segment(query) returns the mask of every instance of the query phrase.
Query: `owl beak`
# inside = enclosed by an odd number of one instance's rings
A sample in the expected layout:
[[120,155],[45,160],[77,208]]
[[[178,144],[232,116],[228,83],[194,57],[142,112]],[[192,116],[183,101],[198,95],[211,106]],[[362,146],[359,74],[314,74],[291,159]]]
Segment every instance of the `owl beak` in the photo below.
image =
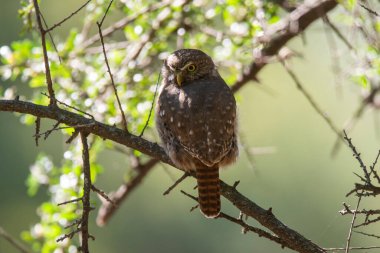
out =
[[181,71],[176,73],[175,74],[178,87],[179,86],[181,86],[183,82],[183,75]]

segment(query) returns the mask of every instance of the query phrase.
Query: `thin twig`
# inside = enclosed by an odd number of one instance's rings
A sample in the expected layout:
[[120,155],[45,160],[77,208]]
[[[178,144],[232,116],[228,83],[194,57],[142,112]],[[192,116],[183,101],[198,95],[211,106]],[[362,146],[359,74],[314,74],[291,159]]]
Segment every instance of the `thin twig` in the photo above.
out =
[[75,130],[72,134],[66,141],[66,142],[64,143],[69,144],[79,135],[79,131]]
[[198,202],[198,198],[182,190],[180,190],[181,193],[190,198],[196,201],[197,202]]
[[357,160],[364,173],[366,180],[367,183],[371,182],[370,181],[370,176],[367,170],[366,166],[362,160],[361,158],[361,154],[359,153],[358,152],[356,148],[353,144],[351,140],[352,139],[348,137],[346,131],[343,131],[344,135],[343,137],[347,142],[349,146],[352,151],[354,156]]
[[[133,22],[138,18],[147,13],[152,12],[156,10],[172,4],[172,1],[161,1],[146,7],[142,9],[138,12],[129,16],[126,17],[116,22],[110,26],[104,29],[103,34],[104,38],[112,35],[115,31],[123,29],[124,27]],[[82,44],[82,48],[86,48],[100,40],[99,36],[94,35],[94,36],[90,38]]]
[[64,19],[59,22],[55,24],[51,27],[46,29],[46,32],[49,32],[53,30],[57,27],[61,25],[66,21],[70,19],[70,18],[76,14],[86,6],[91,0],[89,0],[81,6],[75,11],[68,16],[64,18]]
[[240,145],[247,159],[249,166],[250,166],[252,171],[255,172],[255,167],[254,154],[251,152],[250,151],[248,145],[245,141],[246,140],[245,135],[242,131],[239,131],[240,141]]
[[53,131],[55,131],[60,124],[60,121],[57,121],[53,126],[53,128],[45,132],[40,134],[41,135],[45,135],[44,138],[45,141]]
[[67,234],[65,234],[57,239],[56,242],[59,242],[65,240],[67,238],[72,239],[74,235],[80,232],[81,230],[82,229],[78,228],[76,229],[71,232]]
[[50,100],[49,105],[54,106],[56,106],[56,102],[55,95],[53,87],[53,84],[50,71],[49,60],[47,52],[46,41],[46,32],[43,27],[41,19],[41,14],[38,3],[38,0],[33,0],[34,6],[36,13],[36,17],[38,26],[41,36],[41,42],[42,46],[43,54],[45,69],[45,74]]
[[2,237],[15,247],[18,250],[23,253],[31,253],[32,251],[28,249],[17,240],[14,238],[9,234],[1,227],[0,228],[0,237]]
[[142,137],[144,133],[144,132],[147,127],[149,123],[149,121],[151,117],[152,112],[154,107],[154,103],[157,95],[158,89],[161,73],[160,71],[159,73],[156,85],[154,94],[153,99],[151,105],[151,106],[148,117],[144,126],[139,136],[140,137]]
[[[342,69],[340,65],[340,59],[339,55],[340,53],[334,37],[333,34],[331,34],[330,30],[334,31],[331,27],[332,24],[328,22],[330,22],[327,15],[323,17],[324,24],[323,29],[324,29],[324,33],[326,37],[331,58],[331,72],[333,72],[336,91],[338,95],[341,95],[342,89],[342,82],[340,76],[341,78]],[[329,31],[328,26],[330,26],[330,29]]]
[[[367,247],[350,247],[349,250],[361,250],[372,249],[376,249],[380,248],[380,246],[371,246]],[[324,250],[329,251],[344,251],[347,249],[345,248],[324,248]]]
[[275,235],[269,233],[259,228],[255,227],[249,225],[243,221],[242,217],[240,217],[237,219],[233,217],[222,212],[218,215],[217,219],[218,218],[223,218],[241,226],[242,226],[243,230],[243,233],[246,233],[248,231],[252,232],[256,234],[260,237],[263,237],[275,242],[283,246],[284,245],[284,241],[282,239]]
[[[376,88],[371,88],[371,89],[370,93],[366,96],[364,98],[361,102],[360,104],[351,117],[346,122],[343,127],[343,129],[347,132],[351,131],[359,120],[364,114],[366,108],[374,101],[375,97],[380,90],[380,87],[374,87]],[[333,147],[332,151],[332,155],[335,155],[338,151],[340,147],[341,141],[340,143],[340,138],[337,138]]]
[[[347,237],[345,251],[345,253],[348,253],[350,249],[350,246],[352,234],[357,214],[358,213],[354,212],[353,215],[350,225],[349,233]],[[356,210],[358,210],[361,200],[361,198],[363,197],[359,196],[356,207]]]
[[122,108],[120,100],[118,95],[117,88],[116,88],[109,64],[107,55],[105,49],[103,37],[101,27],[102,23],[104,20],[105,16],[104,16],[101,23],[97,22],[99,35],[101,40],[101,44],[103,49],[104,59],[105,57],[105,62],[107,67],[107,71],[109,74],[111,82],[117,101],[119,109],[121,114],[123,125],[125,131],[128,132],[127,123],[124,112]]
[[114,203],[114,201],[103,191],[99,189],[93,185],[91,185],[91,189],[95,192],[99,194],[101,196],[106,200],[111,203],[111,204],[116,205],[116,203]]
[[378,17],[380,17],[380,14],[379,14],[375,11],[369,8],[363,4],[361,3],[359,3],[360,6],[369,12],[369,13]]
[[323,118],[328,125],[338,137],[340,140],[344,141],[342,134],[334,124],[331,119],[319,106],[311,95],[303,86],[301,82],[293,71],[286,65],[284,61],[280,59],[280,61],[282,65],[294,82],[301,93],[302,93],[309,103],[317,113],[319,115]]
[[377,217],[377,218],[370,220],[372,219],[366,219],[368,220],[360,224],[354,226],[354,228],[356,228],[369,225],[370,224],[375,223],[379,221],[380,221],[380,217]]
[[82,197],[78,198],[77,198],[70,200],[58,203],[57,205],[59,206],[69,204],[67,203],[72,203],[82,201]]
[[79,225],[80,225],[82,221],[80,220],[82,219],[77,219],[72,223],[70,224],[65,226],[64,229],[67,229],[74,226]]
[[111,0],[108,5],[106,10],[100,22],[98,22],[98,26],[100,27],[102,26],[104,21],[106,17],[113,2],[113,0]]
[[355,52],[356,51],[355,49],[348,40],[340,31],[330,20],[326,14],[323,18],[322,18],[325,23],[326,24],[327,24],[342,41],[349,49]]
[[373,237],[379,239],[380,239],[380,236],[379,235],[371,234],[359,231],[353,231],[356,233],[364,235],[369,237]]
[[[60,56],[57,48],[53,38],[50,31],[47,31],[45,30],[47,33],[50,39],[55,51],[56,51],[58,58],[60,63],[62,64],[62,60]],[[45,28],[49,27],[48,26],[46,21],[42,13],[40,13],[43,23],[44,21]]]
[[[88,116],[92,119],[94,120],[94,116],[90,114],[75,107],[67,104],[63,102],[56,99],[55,98],[56,103],[62,104],[63,105],[78,112],[82,113]],[[47,94],[43,92],[41,94],[50,98],[51,99],[50,95]]]
[[163,194],[163,195],[167,195],[180,183],[190,175],[189,173],[185,172],[179,179],[174,182],[174,184],[169,187]]
[[[218,218],[223,218],[239,225],[243,227],[243,233],[245,233],[248,231],[250,231],[257,234],[261,237],[264,237],[277,243],[283,246],[284,247],[286,247],[285,241],[277,236],[269,233],[261,229],[254,227],[251,226],[244,222],[242,218],[242,215],[240,214],[238,219],[235,218],[222,212],[221,211],[217,217]],[[198,198],[182,190],[181,189],[181,193],[197,202],[198,202]],[[191,212],[193,209],[192,207]]]
[[370,173],[372,173],[374,177],[378,182],[380,185],[380,178],[378,174],[375,169],[375,167],[378,161],[380,154],[380,150],[379,150],[375,160],[373,164],[372,165],[371,167],[370,165],[370,171],[371,169]]
[[61,127],[57,127],[60,123],[61,122],[57,122],[53,127],[53,128],[42,133],[37,134],[39,135],[34,135],[34,137],[39,137],[43,135],[45,135],[44,139],[46,140],[49,134],[50,136],[51,132],[60,130],[67,129],[71,128],[78,129],[88,128],[94,126],[95,124],[93,123],[81,125],[69,126]]

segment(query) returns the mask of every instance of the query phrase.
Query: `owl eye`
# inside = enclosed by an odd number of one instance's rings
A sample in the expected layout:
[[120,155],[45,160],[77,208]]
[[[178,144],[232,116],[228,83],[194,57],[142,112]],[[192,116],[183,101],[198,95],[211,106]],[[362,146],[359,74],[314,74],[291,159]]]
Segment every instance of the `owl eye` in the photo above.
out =
[[193,64],[192,64],[188,66],[187,69],[188,71],[192,72],[196,70],[196,66]]

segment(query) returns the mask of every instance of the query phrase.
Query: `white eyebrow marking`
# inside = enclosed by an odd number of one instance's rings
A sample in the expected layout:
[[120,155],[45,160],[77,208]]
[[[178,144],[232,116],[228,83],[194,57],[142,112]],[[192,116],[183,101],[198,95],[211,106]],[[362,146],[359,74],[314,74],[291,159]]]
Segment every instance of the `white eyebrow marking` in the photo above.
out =
[[194,63],[191,61],[189,62],[184,66],[181,68],[179,69],[182,71],[188,67],[189,65],[193,65]]

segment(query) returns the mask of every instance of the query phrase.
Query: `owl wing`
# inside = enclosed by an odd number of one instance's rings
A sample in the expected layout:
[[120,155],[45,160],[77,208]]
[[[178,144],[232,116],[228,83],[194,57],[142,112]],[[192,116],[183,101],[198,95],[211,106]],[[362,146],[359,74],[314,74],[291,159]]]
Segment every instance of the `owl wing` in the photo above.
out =
[[160,106],[161,111],[169,112],[164,120],[168,128],[172,131],[173,135],[184,150],[192,156],[196,158],[206,165],[210,167],[220,162],[231,149],[235,137],[236,117],[236,103],[233,95],[229,88],[221,78],[220,79],[200,80],[187,85],[181,89],[174,87],[168,87],[161,95],[166,96]]

